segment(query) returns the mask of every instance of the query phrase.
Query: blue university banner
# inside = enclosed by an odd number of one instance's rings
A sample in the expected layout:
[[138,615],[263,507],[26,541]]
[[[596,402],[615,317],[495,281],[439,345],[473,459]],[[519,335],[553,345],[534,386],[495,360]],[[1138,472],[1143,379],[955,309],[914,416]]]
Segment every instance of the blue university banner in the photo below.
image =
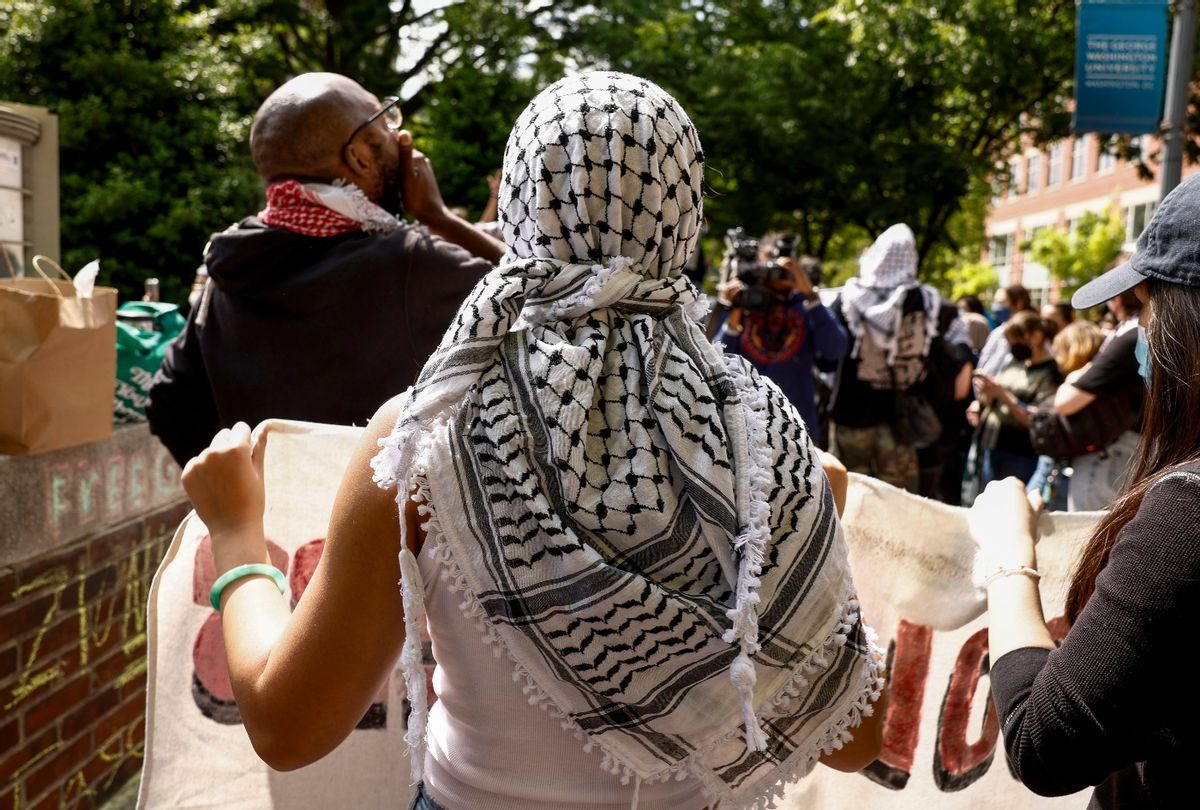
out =
[[1157,132],[1163,103],[1168,13],[1168,0],[1143,0],[1139,2],[1110,2],[1106,0],[1080,0],[1077,15],[1076,77],[1076,105],[1072,128],[1075,133],[1093,132],[1139,134]]

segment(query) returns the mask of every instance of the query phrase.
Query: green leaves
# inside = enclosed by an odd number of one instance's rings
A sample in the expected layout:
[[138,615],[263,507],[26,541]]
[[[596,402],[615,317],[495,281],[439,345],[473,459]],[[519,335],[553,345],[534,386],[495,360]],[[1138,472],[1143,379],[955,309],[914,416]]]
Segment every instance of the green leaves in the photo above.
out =
[[1030,259],[1046,267],[1053,277],[1063,282],[1064,291],[1069,292],[1105,271],[1122,252],[1126,234],[1124,221],[1110,205],[1102,214],[1086,213],[1079,219],[1073,231],[1068,233],[1054,227],[1040,229],[1021,248],[1029,251]]
[[228,73],[218,52],[208,47],[182,2],[65,0],[54,4],[19,3],[0,30],[0,98],[44,106],[59,116],[63,265],[73,271],[94,257],[102,259],[102,283],[115,284],[125,299],[141,297],[143,278],[159,276],[165,298],[183,299],[208,236],[255,209],[258,188],[243,141],[244,128],[229,125]]
[[804,252],[826,258],[838,274],[852,273],[859,249],[894,222],[907,221],[917,234],[924,277],[947,288],[955,283],[946,273],[978,257],[987,178],[1024,136],[1040,142],[1066,134],[1073,65],[1074,3],[1069,0],[682,0],[461,0],[441,5],[402,0],[59,0],[15,0],[0,10],[0,98],[49,106],[61,115],[64,244],[68,266],[99,256],[127,296],[139,293],[142,277],[158,274],[168,294],[183,294],[208,234],[257,209],[261,192],[246,146],[251,115],[265,95],[289,77],[306,70],[342,71],[379,95],[398,94],[419,146],[432,156],[446,201],[479,212],[488,197],[484,177],[499,166],[510,125],[534,93],[569,70],[610,67],[657,81],[678,97],[698,126],[708,160],[706,211],[714,238],[733,226],[798,232]]

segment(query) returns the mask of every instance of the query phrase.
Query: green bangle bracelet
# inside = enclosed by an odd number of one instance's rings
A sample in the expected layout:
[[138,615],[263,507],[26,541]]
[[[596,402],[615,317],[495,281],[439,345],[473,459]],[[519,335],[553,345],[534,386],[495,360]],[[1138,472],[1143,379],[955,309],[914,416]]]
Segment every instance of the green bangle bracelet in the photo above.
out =
[[245,564],[237,566],[225,572],[214,582],[210,591],[210,602],[215,610],[220,611],[220,600],[223,590],[232,583],[249,576],[268,576],[274,581],[281,594],[286,593],[286,586],[284,574],[276,566],[258,563],[260,564]]

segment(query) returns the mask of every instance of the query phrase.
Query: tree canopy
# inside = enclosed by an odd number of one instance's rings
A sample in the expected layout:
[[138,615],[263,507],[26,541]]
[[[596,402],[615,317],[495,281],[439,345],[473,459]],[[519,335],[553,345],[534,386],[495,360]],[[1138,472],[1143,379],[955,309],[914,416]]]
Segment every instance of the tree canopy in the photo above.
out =
[[47,106],[60,117],[61,224],[64,265],[73,272],[93,258],[100,258],[104,283],[117,282],[123,297],[141,297],[142,278],[161,275],[164,297],[181,298],[209,234],[253,209],[257,199],[257,179],[238,147],[248,136],[248,120],[230,100],[240,82],[237,63],[227,61],[219,43],[206,39],[203,16],[187,13],[183,4],[137,0],[115,3],[84,0],[49,4],[32,0],[19,0],[0,14],[0,99]]
[[894,222],[908,222],[917,234],[925,277],[950,286],[946,272],[978,256],[987,179],[1024,137],[1043,142],[1067,134],[1075,21],[1073,0],[608,0],[462,0],[430,4],[409,0],[62,0],[56,4],[19,0],[0,12],[0,98],[48,106],[61,116],[64,253],[70,267],[99,256],[128,296],[148,274],[162,277],[167,294],[178,295],[190,277],[208,234],[257,209],[262,194],[245,145],[250,118],[261,99],[290,76],[312,69],[349,74],[380,96],[398,94],[417,142],[433,159],[446,200],[478,212],[487,198],[485,176],[499,167],[510,124],[538,89],[569,71],[601,67],[632,72],[657,81],[678,97],[699,128],[708,161],[706,211],[713,243],[729,228],[796,231],[805,252],[848,267],[858,250]]

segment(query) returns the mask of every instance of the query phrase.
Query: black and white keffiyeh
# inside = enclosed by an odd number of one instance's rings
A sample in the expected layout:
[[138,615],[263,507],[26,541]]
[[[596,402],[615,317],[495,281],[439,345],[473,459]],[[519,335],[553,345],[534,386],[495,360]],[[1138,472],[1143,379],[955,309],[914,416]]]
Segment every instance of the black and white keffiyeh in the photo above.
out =
[[889,365],[896,359],[904,303],[910,290],[920,287],[926,319],[925,344],[920,356],[927,356],[933,338],[938,332],[938,318],[942,298],[932,287],[920,284],[917,277],[918,261],[915,237],[910,227],[903,223],[890,226],[859,259],[859,276],[848,280],[841,294],[843,314],[854,343],[851,356],[858,357],[864,333],[869,333],[872,339],[884,352]]
[[[473,291],[402,405],[402,417],[373,463],[377,482],[419,502],[429,545],[487,641],[508,654],[529,696],[590,747],[602,749],[604,766],[625,781],[696,777],[722,806],[764,806],[823,753],[841,747],[880,693],[882,661],[859,614],[833,499],[802,420],[778,389],[738,357],[723,357],[697,327],[701,297],[680,272],[696,243],[701,219],[702,154],[695,129],[675,100],[654,84],[624,74],[597,72],[562,80],[542,92],[519,117],[506,148],[499,207],[509,254]],[[408,631],[403,659],[408,671],[414,779],[422,773],[425,681],[418,662],[423,583],[407,543],[400,555]]]

